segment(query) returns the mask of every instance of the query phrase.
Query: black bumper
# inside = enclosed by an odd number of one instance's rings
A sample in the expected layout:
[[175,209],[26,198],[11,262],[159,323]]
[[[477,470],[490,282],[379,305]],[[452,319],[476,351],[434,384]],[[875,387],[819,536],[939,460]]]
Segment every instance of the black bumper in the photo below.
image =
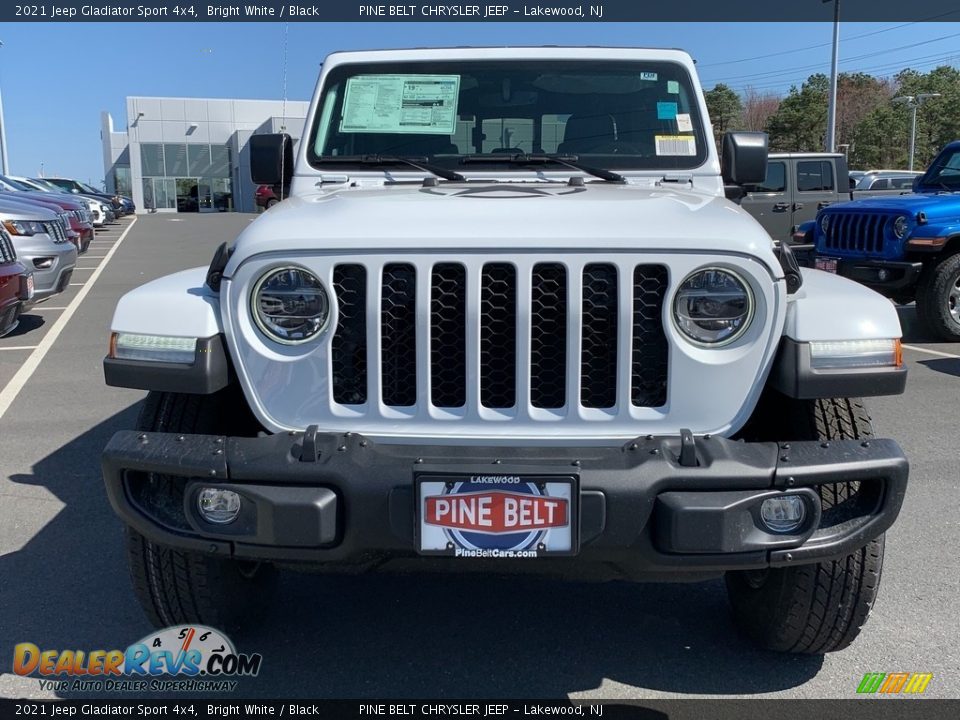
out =
[[[486,473],[576,476],[578,489],[579,551],[575,556],[546,560],[497,560],[499,568],[517,562],[526,570],[547,561],[574,576],[583,565],[600,564],[626,577],[708,575],[723,571],[813,562],[845,555],[883,533],[894,521],[903,503],[909,464],[893,440],[792,443],[788,445],[737,442],[721,438],[646,437],[618,448],[516,448],[379,444],[358,435],[292,433],[255,438],[120,432],[113,436],[103,455],[104,478],[112,507],[125,522],[155,542],[185,549],[241,558],[335,566],[371,566],[393,559],[416,558],[414,476]],[[794,534],[775,534],[764,529],[758,517],[762,499],[785,491],[805,497],[808,521]],[[212,485],[235,489],[244,499],[240,517],[229,526],[210,525],[195,511],[198,488]],[[852,501],[821,513],[817,485],[859,481],[860,489]]]
[[[837,273],[867,286],[885,295],[900,295],[914,287],[918,281],[924,265],[920,262],[876,260],[857,260],[839,259]],[[882,273],[885,279],[879,279]]]

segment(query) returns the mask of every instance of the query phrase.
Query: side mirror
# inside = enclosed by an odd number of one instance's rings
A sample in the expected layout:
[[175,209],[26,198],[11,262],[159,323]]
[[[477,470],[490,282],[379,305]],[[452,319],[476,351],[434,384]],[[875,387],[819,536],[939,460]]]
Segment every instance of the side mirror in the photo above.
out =
[[722,176],[725,183],[737,185],[762,183],[766,179],[768,151],[768,138],[766,133],[758,132],[731,132],[724,134],[722,142]]
[[76,188],[71,188],[71,193],[75,194],[79,194],[79,190]]
[[279,186],[283,189],[282,196],[286,196],[286,190],[293,176],[294,164],[292,138],[287,134],[268,134],[252,135],[249,142],[250,148],[250,172],[253,183],[260,185]]

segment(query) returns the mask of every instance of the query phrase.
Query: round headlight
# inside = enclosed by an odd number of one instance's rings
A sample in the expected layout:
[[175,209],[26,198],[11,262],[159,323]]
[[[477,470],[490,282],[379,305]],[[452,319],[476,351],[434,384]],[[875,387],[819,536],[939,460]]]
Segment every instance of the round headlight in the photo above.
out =
[[897,239],[901,239],[906,235],[908,227],[908,220],[906,216],[899,216],[894,219],[893,227],[894,233]]
[[826,235],[828,231],[830,216],[827,214],[823,214],[820,219],[820,228],[823,234]]
[[304,268],[288,267],[270,271],[260,278],[252,293],[252,314],[259,328],[272,339],[285,344],[298,344],[309,341],[323,331],[329,319],[329,301],[326,290],[318,278]]
[[674,302],[674,319],[681,332],[697,344],[716,346],[730,343],[743,334],[752,320],[754,308],[753,297],[748,285],[732,271],[719,268],[705,268],[688,275],[677,291]]

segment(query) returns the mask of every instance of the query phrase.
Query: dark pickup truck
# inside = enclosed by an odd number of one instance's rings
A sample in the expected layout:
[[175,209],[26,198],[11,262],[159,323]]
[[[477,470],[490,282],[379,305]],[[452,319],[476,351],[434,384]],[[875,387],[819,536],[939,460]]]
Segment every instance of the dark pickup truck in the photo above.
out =
[[793,233],[797,226],[815,219],[818,211],[831,204],[869,197],[910,193],[910,188],[879,190],[852,190],[845,156],[838,153],[775,153],[769,155],[766,179],[761,183],[747,186],[739,204],[758,220],[775,240],[794,241]]

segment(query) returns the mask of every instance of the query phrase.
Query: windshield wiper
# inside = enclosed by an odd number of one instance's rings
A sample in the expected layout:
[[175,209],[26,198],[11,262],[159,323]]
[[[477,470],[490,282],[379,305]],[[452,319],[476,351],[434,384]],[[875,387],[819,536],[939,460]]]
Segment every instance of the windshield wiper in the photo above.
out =
[[342,163],[374,165],[404,164],[449,181],[466,182],[466,178],[457,172],[428,163],[425,158],[415,157],[392,156],[375,154],[367,155],[321,156],[315,160],[319,163]]
[[585,165],[580,163],[577,155],[564,155],[553,153],[539,153],[535,154],[521,153],[515,154],[469,155],[462,158],[461,164],[478,163],[505,163],[524,165],[530,165],[550,163],[556,163],[588,174],[608,182],[622,183],[626,182],[624,176],[609,170]]

